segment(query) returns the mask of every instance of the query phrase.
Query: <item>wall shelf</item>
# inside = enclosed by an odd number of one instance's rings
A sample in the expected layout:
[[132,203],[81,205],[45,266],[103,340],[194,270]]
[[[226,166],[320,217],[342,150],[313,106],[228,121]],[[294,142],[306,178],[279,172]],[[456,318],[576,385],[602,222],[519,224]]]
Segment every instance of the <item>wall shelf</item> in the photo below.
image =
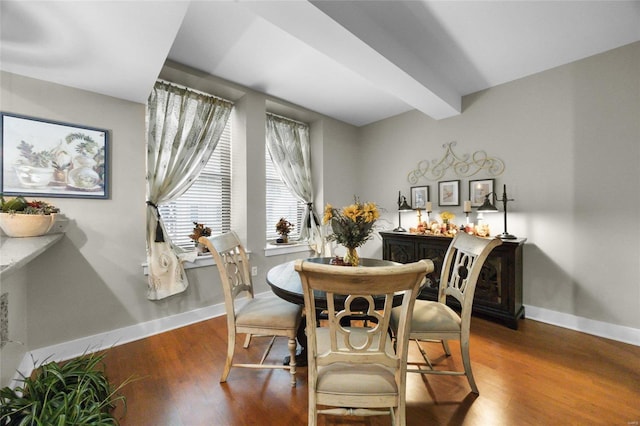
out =
[[23,267],[50,247],[59,241],[64,235],[62,232],[55,234],[49,234],[37,237],[21,238],[12,238],[4,236],[0,239],[0,278],[5,279],[19,269]]

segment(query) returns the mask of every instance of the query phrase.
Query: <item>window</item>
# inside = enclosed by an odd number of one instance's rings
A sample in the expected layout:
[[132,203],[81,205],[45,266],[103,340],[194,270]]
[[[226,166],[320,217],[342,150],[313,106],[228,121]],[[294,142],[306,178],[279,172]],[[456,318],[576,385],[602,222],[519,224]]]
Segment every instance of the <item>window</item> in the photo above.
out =
[[267,240],[274,240],[280,237],[275,229],[276,223],[283,217],[295,225],[289,236],[290,239],[297,239],[300,235],[304,212],[304,206],[289,190],[281,179],[276,171],[268,151],[265,147],[266,183],[266,236]]
[[159,210],[167,232],[175,244],[183,248],[192,249],[195,242],[189,238],[194,226],[194,222],[202,223],[206,226],[211,228],[213,236],[229,231],[231,227],[231,119],[229,119],[217,145],[206,166],[192,186],[177,200],[159,206]]

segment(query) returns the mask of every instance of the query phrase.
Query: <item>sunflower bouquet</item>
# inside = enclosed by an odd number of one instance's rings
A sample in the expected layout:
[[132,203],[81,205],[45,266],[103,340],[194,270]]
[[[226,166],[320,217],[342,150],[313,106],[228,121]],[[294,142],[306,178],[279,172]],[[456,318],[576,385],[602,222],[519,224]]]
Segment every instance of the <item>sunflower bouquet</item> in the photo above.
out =
[[335,208],[330,204],[325,205],[323,223],[326,224],[330,223],[333,233],[326,238],[330,241],[334,241],[346,247],[351,252],[355,252],[355,248],[359,247],[371,238],[375,223],[380,214],[376,204],[372,202],[367,202],[363,203],[356,197],[353,204],[346,206],[339,210]]

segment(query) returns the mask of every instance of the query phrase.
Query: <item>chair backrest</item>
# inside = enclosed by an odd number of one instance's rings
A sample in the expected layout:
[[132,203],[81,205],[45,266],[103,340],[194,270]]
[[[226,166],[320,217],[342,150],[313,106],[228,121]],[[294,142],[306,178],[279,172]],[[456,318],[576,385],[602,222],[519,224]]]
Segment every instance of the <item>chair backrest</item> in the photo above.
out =
[[460,231],[453,239],[445,255],[442,267],[439,288],[438,300],[442,303],[446,303],[446,297],[451,296],[457,299],[462,308],[461,317],[463,321],[470,319],[471,312],[476,285],[482,268],[490,252],[496,247],[503,243],[499,238],[483,238],[470,235]]
[[231,319],[235,318],[235,310],[234,301],[241,293],[246,293],[249,298],[254,298],[254,293],[250,270],[250,266],[246,252],[236,233],[232,231],[220,235],[209,237],[200,237],[198,242],[205,245],[211,253],[216,263],[224,293],[227,316]]
[[[402,265],[367,267],[350,267],[330,265],[299,259],[295,264],[295,269],[300,274],[304,293],[307,318],[316,318],[316,292],[326,292],[327,303],[329,346],[323,353],[318,353],[315,321],[307,321],[307,331],[310,371],[314,371],[318,366],[339,362],[359,364],[379,364],[398,369],[398,375],[406,368],[406,357],[408,337],[408,322],[416,298],[425,275],[433,270],[433,263],[428,260]],[[388,351],[387,342],[390,316],[395,297],[397,303],[402,297],[402,312],[398,332],[398,346],[395,353]],[[364,333],[353,333],[353,327],[342,325],[341,321],[362,313],[369,318],[368,322],[374,324]]]

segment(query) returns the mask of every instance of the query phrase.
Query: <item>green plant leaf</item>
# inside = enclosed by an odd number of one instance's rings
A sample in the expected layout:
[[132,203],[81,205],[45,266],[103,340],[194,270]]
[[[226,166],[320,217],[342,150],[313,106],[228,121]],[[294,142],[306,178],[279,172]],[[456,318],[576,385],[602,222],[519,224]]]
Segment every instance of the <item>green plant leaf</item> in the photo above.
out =
[[126,399],[118,393],[124,386],[135,379],[130,378],[114,388],[104,375],[104,353],[98,354],[94,353],[84,355],[61,364],[54,362],[40,364],[29,378],[22,376],[22,386],[11,389],[7,387],[0,389],[0,425],[41,425],[45,426],[88,425],[96,426],[105,425],[119,425],[118,421],[111,414],[116,405],[121,403],[126,410]]

